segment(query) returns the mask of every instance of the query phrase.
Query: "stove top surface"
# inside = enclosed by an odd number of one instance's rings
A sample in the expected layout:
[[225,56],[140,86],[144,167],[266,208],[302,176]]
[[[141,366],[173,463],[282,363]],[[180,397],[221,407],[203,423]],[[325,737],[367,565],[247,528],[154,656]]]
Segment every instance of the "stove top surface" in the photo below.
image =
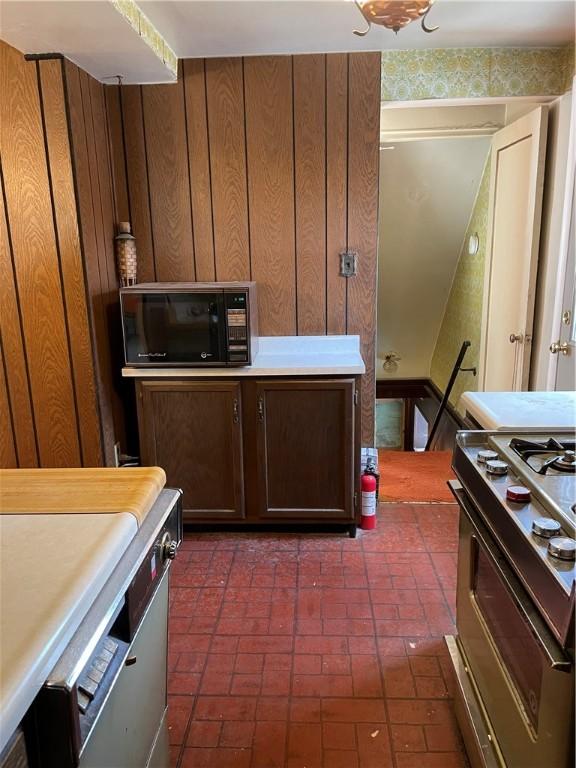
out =
[[[562,443],[574,440],[574,431],[559,431],[549,435],[510,432],[462,431],[457,434],[453,466],[462,484],[479,502],[486,515],[490,517],[496,536],[502,533],[501,516],[504,512],[513,523],[516,534],[536,553],[541,564],[550,572],[566,594],[570,595],[576,575],[576,567],[572,552],[566,554],[566,558],[552,555],[548,545],[553,538],[567,540],[565,547],[573,549],[576,545],[576,474],[551,471],[541,474],[528,464],[511,443],[516,437],[529,442],[546,443],[551,437]],[[513,543],[507,542],[510,549]]]
[[500,459],[510,466],[521,482],[537,496],[546,510],[565,528],[568,535],[574,538],[576,523],[576,479],[574,457],[575,440],[573,432],[560,432],[548,435],[524,434],[520,437],[509,433],[492,433],[488,438],[488,445],[498,453]]

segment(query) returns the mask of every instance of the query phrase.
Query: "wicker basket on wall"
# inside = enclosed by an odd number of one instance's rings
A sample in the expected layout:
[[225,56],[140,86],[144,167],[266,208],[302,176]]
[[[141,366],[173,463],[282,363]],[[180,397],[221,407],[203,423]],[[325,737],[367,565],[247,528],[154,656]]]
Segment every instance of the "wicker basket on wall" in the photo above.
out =
[[118,233],[115,238],[115,249],[119,279],[121,287],[131,286],[137,283],[137,260],[136,241],[131,232],[131,226],[129,222],[120,222],[118,225]]

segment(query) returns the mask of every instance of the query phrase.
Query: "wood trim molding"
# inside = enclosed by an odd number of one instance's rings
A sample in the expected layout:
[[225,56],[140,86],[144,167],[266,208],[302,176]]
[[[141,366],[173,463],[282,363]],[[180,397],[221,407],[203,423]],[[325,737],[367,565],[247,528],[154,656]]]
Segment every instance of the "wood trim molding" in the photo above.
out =
[[411,397],[414,398],[428,396],[428,387],[431,382],[430,378],[407,378],[405,379],[380,379],[376,381],[376,399],[391,399]]

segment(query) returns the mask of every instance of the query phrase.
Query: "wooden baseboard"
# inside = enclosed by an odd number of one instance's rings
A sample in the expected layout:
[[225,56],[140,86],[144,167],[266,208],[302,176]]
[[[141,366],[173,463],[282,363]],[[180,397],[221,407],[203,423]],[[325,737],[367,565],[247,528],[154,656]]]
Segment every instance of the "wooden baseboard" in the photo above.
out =
[[[382,379],[376,381],[376,399],[404,399],[404,450],[413,450],[414,409],[417,407],[431,427],[444,394],[430,378],[407,378],[405,379]],[[434,444],[435,449],[452,448],[454,434],[459,430],[470,427],[452,405],[447,404]]]

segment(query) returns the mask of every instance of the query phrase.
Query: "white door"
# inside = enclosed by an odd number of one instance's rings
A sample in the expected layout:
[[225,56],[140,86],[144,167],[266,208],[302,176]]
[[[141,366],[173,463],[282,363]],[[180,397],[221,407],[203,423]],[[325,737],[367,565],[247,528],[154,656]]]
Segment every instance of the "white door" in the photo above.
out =
[[576,218],[576,189],[572,195],[572,210],[569,235],[567,260],[561,313],[559,337],[553,341],[550,347],[550,353],[557,355],[557,365],[555,385],[555,391],[572,391],[576,389],[576,282],[575,278],[576,264],[576,244],[575,240]]
[[547,107],[539,107],[496,133],[492,141],[491,180],[485,272],[482,329],[479,362],[479,389],[487,391],[510,391],[527,390],[528,384],[544,174],[547,120]]

